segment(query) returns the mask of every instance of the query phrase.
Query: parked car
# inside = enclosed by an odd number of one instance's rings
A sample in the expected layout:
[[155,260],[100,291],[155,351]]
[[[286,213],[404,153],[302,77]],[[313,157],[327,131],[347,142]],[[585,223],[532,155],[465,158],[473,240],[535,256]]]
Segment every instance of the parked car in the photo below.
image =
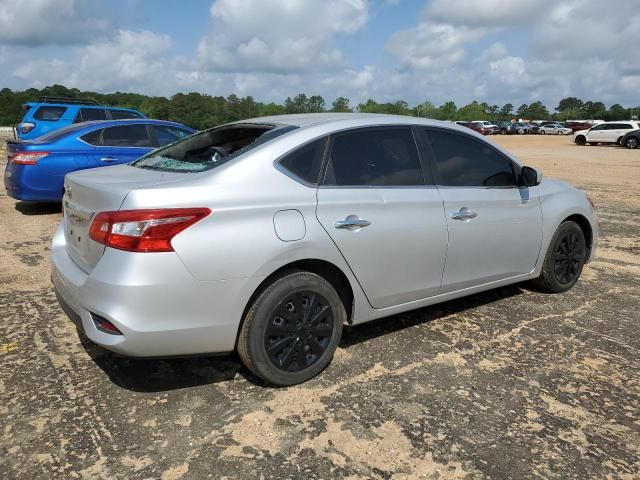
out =
[[518,122],[513,124],[513,128],[515,129],[515,132],[521,135],[527,134],[531,133],[531,129],[532,129],[531,125],[526,123],[525,123]]
[[575,132],[574,141],[577,145],[584,146],[585,144],[596,145],[599,143],[611,143],[615,144],[619,142],[624,135],[630,131],[640,129],[640,124],[636,121],[613,121],[601,123],[587,130],[582,130]]
[[304,114],[246,120],[201,132],[126,165],[78,172],[66,176],[64,215],[52,241],[52,280],[63,308],[92,342],[128,356],[145,357],[229,352],[236,349],[247,367],[270,384],[289,385],[311,379],[330,363],[344,327],[532,278],[545,290],[559,293],[572,287],[594,252],[598,241],[598,219],[585,193],[561,181],[546,178],[479,134],[453,124],[420,118],[366,114]]
[[560,124],[547,124],[539,127],[539,134],[543,135],[547,134],[560,135],[570,135],[574,132],[570,129],[572,128],[565,127]]
[[98,105],[96,101],[53,97],[42,97],[36,102],[30,102],[23,105],[25,112],[21,122],[16,127],[18,138],[24,140],[33,139],[71,124],[89,121],[146,118],[143,114],[136,110],[131,109],[102,106]]
[[497,125],[498,133],[504,135],[517,133],[516,130],[511,122],[498,122]]
[[485,129],[489,129],[491,134],[494,134],[499,133],[499,129],[497,129],[497,125],[495,123],[488,121],[473,121],[473,123],[480,123]]
[[566,122],[565,126],[571,129],[574,133],[581,130],[589,129],[594,125],[588,122]]
[[618,144],[625,147],[629,149],[637,149],[640,145],[640,130],[632,130],[624,135],[619,141]]
[[131,162],[155,148],[163,146],[181,139],[196,131],[178,123],[155,120],[140,119],[87,122],[73,125],[31,140],[7,141],[8,160],[4,175],[4,182],[8,195],[18,200],[43,202],[48,201],[59,202],[63,194],[63,181],[66,174],[78,170]]
[[470,129],[475,131],[483,135],[489,135],[493,133],[493,128],[491,127],[486,126],[481,122],[468,122],[465,126]]

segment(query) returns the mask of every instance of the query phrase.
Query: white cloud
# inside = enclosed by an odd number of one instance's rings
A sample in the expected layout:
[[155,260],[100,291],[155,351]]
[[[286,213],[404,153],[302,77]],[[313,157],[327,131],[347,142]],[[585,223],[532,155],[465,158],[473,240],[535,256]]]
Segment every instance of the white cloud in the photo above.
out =
[[213,20],[212,32],[202,39],[198,47],[198,58],[204,68],[214,71],[233,72],[262,72],[281,73],[310,71],[337,68],[345,63],[342,52],[331,44],[335,35],[354,33],[366,24],[368,12],[368,0],[274,0],[268,3],[261,0],[216,0],[210,8],[210,13]]
[[93,0],[0,0],[0,43],[31,46],[56,44],[63,45],[75,44],[103,34],[109,25],[104,10]]
[[471,27],[510,27],[517,24],[525,24],[543,16],[553,0],[455,0],[432,0],[424,12],[424,17],[431,21]]

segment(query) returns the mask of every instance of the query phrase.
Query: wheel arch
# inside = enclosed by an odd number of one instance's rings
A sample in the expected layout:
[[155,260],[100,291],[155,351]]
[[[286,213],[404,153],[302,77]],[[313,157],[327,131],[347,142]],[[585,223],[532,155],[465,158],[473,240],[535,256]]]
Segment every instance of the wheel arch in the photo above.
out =
[[346,274],[337,266],[330,261],[312,258],[293,261],[280,267],[264,278],[251,295],[244,308],[238,327],[238,333],[236,337],[236,346],[239,333],[242,329],[245,318],[248,311],[255,300],[271,283],[293,271],[307,271],[319,275],[331,284],[338,294],[345,308],[348,323],[352,324],[353,319],[354,301],[354,293],[353,288]]

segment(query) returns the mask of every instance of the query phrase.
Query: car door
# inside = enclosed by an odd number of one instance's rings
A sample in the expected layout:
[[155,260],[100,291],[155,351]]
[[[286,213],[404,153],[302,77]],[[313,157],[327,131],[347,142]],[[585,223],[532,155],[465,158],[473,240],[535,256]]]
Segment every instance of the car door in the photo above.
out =
[[112,126],[103,129],[100,141],[96,147],[94,152],[94,156],[97,166],[111,165],[129,163],[139,158],[154,148],[147,124],[137,124]]
[[[530,273],[535,268],[541,245],[542,235],[542,217],[537,187],[529,188],[518,188],[519,166],[488,143],[473,136],[447,129],[422,129],[418,138],[426,134],[431,150],[430,158],[436,185],[443,200],[448,228],[449,244],[442,282],[442,293],[449,292]],[[423,158],[429,156],[425,151]]]
[[374,308],[382,308],[428,297],[439,292],[447,245],[447,226],[441,199],[427,172],[423,172],[411,127],[373,127],[350,130],[331,136],[323,182],[317,191],[317,218],[342,254]]
[[591,128],[587,134],[587,141],[595,143],[600,142],[606,142],[608,124],[601,124],[595,126]]

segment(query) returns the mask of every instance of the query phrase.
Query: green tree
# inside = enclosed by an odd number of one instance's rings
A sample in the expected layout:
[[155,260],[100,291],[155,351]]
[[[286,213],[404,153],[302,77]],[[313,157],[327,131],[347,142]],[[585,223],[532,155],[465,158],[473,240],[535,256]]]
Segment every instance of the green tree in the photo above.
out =
[[486,118],[486,112],[484,106],[480,104],[476,101],[473,102],[460,108],[457,112],[457,118],[460,120],[469,121],[478,120],[482,120]]
[[440,120],[456,120],[457,109],[458,111],[456,104],[452,101],[448,101],[439,107],[437,113],[437,118]]
[[350,108],[350,100],[345,97],[338,97],[332,102],[332,106],[331,111],[334,112],[350,112],[354,111]]
[[582,109],[583,105],[583,101],[575,97],[568,97],[561,100],[555,110],[561,113],[570,110],[578,110]]
[[513,116],[513,112],[514,106],[510,103],[506,103],[500,110],[499,115],[502,120],[510,120]]

